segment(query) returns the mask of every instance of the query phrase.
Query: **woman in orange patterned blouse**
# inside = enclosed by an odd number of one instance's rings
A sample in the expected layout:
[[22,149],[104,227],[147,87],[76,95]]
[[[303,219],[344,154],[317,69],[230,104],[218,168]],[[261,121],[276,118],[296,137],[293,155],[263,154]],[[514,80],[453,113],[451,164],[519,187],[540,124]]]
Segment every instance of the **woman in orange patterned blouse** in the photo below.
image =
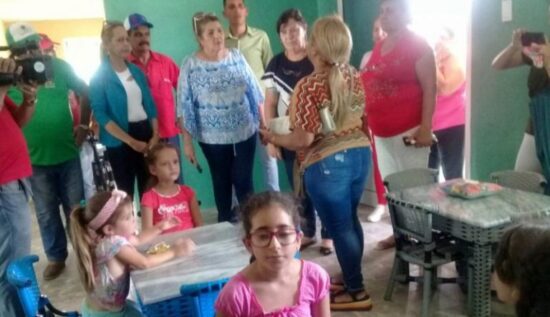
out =
[[332,279],[334,293],[331,299],[331,310],[369,310],[372,306],[370,298],[364,287],[361,266],[363,251],[363,233],[357,214],[357,209],[365,184],[366,177],[370,164],[370,143],[362,128],[362,116],[364,109],[364,94],[359,74],[349,63],[352,44],[350,30],[338,16],[321,17],[314,25],[308,47],[308,55],[314,66],[314,72],[301,80],[295,87],[290,106],[291,133],[286,135],[275,134],[265,130],[261,131],[265,140],[274,145],[297,151],[297,159],[306,190],[312,200],[313,204],[334,242],[335,250],[343,275],[343,280]]

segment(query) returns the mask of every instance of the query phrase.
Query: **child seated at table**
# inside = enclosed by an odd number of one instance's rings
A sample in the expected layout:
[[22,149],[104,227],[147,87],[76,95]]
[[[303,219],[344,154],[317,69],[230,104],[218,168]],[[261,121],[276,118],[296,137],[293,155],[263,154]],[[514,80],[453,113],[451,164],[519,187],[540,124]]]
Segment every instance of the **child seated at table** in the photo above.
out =
[[515,304],[516,316],[521,317],[546,317],[550,315],[550,221],[540,223],[527,223],[519,225],[507,231],[501,239],[496,256],[494,281],[499,299],[507,303]]
[[180,224],[165,231],[162,233],[174,232],[188,229],[199,226],[203,223],[198,202],[194,192],[190,187],[176,183],[180,173],[180,162],[177,150],[174,146],[167,143],[158,143],[149,150],[146,159],[151,176],[151,189],[144,193],[141,201],[142,225],[143,230],[150,228],[163,220],[173,216],[180,219]]
[[193,241],[186,239],[177,240],[169,249],[161,253],[149,255],[143,255],[134,247],[140,244],[147,243],[163,231],[179,224],[179,220],[173,217],[165,220],[136,236],[136,223],[134,217],[132,201],[124,191],[115,190],[111,192],[99,192],[90,199],[85,207],[81,206],[73,211],[70,218],[71,237],[78,264],[79,275],[87,295],[82,304],[82,317],[116,316],[114,317],[142,316],[138,308],[132,303],[126,300],[128,295],[130,282],[129,273],[130,268],[144,269],[158,265],[177,256],[182,256],[191,254],[195,247]]
[[300,219],[296,201],[289,195],[277,192],[265,192],[252,196],[241,210],[241,216],[245,234],[243,241],[246,247],[256,259],[230,280],[222,290],[215,304],[216,316],[234,317],[241,316],[263,316],[267,314],[275,316],[330,316],[329,297],[330,278],[327,272],[315,263],[294,258],[295,253],[299,250],[303,234],[298,227]]

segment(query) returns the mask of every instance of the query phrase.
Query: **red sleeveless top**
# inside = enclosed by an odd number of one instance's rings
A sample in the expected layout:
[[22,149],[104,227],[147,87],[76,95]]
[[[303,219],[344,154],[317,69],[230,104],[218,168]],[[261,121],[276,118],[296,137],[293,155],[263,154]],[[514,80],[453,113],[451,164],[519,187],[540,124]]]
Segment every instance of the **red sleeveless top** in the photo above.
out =
[[381,48],[384,40],[377,42],[373,50],[372,55],[361,76],[363,82],[366,98],[365,114],[370,128],[374,135],[381,137],[389,137],[397,135],[421,124],[422,106],[422,90],[416,74],[415,64],[427,50],[431,49],[425,40],[407,29],[392,50],[384,55],[381,55]]

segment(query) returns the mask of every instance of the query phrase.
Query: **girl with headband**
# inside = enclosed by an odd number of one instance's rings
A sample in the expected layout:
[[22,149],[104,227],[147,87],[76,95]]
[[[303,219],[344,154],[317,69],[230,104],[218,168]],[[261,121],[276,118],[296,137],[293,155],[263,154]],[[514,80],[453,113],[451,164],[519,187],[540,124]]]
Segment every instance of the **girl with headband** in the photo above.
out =
[[79,274],[87,295],[83,302],[81,310],[84,317],[103,316],[142,316],[138,308],[132,303],[126,300],[129,290],[129,274],[130,268],[143,269],[159,265],[177,256],[189,255],[193,250],[195,246],[192,240],[178,240],[165,252],[148,255],[141,254],[135,247],[140,244],[147,243],[164,231],[179,224],[179,219],[170,217],[138,235],[137,234],[132,202],[124,191],[115,190],[111,192],[99,192],[89,200],[87,206],[81,206],[72,212],[70,221],[71,227],[71,236],[78,263]]

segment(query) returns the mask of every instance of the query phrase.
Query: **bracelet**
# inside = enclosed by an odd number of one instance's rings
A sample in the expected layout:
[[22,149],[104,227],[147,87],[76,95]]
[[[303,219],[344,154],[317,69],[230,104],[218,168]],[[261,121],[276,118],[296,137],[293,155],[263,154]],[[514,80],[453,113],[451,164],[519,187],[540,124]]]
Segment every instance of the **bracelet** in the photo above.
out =
[[82,129],[85,130],[89,130],[89,125],[83,124],[79,124],[77,127]]

